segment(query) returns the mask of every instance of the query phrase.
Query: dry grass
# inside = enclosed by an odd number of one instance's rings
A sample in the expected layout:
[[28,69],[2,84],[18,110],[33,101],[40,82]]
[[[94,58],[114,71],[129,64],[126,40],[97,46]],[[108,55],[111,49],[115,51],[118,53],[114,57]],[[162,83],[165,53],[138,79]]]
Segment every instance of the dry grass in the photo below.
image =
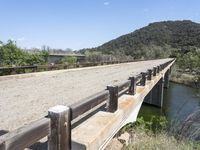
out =
[[[193,149],[198,150],[200,149],[199,139],[200,133],[199,124],[196,124],[200,122],[199,116],[200,114],[200,110],[199,110],[189,116],[188,117],[180,126],[176,127],[176,132],[170,132],[170,131],[166,126],[167,123],[162,116],[158,118],[152,117],[151,121],[149,122],[144,121],[143,118],[138,118],[137,122],[135,124],[131,124],[127,125],[123,128],[122,128],[121,132],[126,131],[130,134],[130,140],[129,145],[124,145],[123,149],[126,150],[132,149],[135,150],[195,150]],[[194,128],[193,124],[197,125],[197,128]],[[153,129],[155,128],[157,132],[156,133]]]
[[[122,148],[125,150],[193,150],[194,148],[193,144],[191,143],[185,142],[183,141],[179,142],[172,136],[170,136],[165,133],[160,132],[162,133],[152,134],[154,133],[148,132],[148,133],[143,130],[137,129],[135,129],[133,133],[130,134],[132,135],[131,144],[127,146],[125,146]],[[200,147],[199,148],[196,149],[199,149]]]

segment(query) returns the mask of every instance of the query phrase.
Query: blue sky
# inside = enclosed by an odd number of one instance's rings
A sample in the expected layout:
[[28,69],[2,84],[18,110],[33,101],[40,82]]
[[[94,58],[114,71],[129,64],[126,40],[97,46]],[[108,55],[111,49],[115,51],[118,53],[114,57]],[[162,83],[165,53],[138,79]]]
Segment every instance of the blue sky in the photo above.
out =
[[75,50],[83,48],[95,47],[100,45],[121,35],[126,34],[147,25],[152,22],[167,20],[191,20],[195,22],[200,22],[200,0],[0,0],[0,12],[1,16],[0,29],[0,40],[4,42],[10,39],[16,40],[18,46],[25,48],[40,47],[43,45],[47,45],[53,48],[71,48]]

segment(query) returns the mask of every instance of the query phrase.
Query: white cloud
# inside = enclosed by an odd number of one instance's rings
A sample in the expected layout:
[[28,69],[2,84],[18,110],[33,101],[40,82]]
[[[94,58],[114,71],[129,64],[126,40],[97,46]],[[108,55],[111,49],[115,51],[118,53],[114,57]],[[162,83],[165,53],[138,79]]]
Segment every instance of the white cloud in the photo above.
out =
[[108,6],[110,3],[107,1],[103,3],[105,6]]

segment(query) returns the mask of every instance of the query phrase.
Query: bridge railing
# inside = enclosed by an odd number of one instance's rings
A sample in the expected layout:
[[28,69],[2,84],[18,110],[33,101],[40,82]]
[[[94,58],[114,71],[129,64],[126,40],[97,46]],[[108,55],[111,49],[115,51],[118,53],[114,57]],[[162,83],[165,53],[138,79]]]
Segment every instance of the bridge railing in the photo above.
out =
[[49,71],[54,70],[67,69],[83,67],[95,66],[102,65],[116,64],[121,63],[133,62],[142,61],[140,60],[132,60],[130,61],[124,60],[122,61],[114,61],[96,62],[85,62],[69,64],[55,64],[41,65],[23,66],[16,66],[4,67],[0,67],[0,76],[6,75],[10,75],[26,73],[34,72]]
[[134,62],[139,60],[135,60],[133,61],[114,61],[98,62],[85,62],[69,64],[56,64],[40,65],[24,66],[16,66],[4,67],[0,67],[0,76],[7,75],[19,74],[24,73],[36,72],[47,71],[55,70],[66,69],[75,68],[84,67],[95,66],[102,65],[117,64],[119,63]]
[[87,117],[100,110],[104,110],[112,113],[113,112],[117,111],[118,103],[118,97],[125,93],[127,94],[134,95],[136,92],[136,86],[145,86],[146,80],[151,80],[152,76],[156,76],[159,72],[166,68],[170,63],[174,61],[174,59],[167,62],[139,74],[135,76],[131,77],[126,81],[118,85],[110,85],[104,90],[95,94],[76,103],[69,106],[57,106],[49,109],[48,116],[33,122],[20,128],[10,132],[1,136],[0,137],[0,150],[20,150],[29,147],[44,137],[48,136],[48,150],[56,150],[71,149],[71,142],[72,144],[71,136],[71,132],[73,128],[81,123]]

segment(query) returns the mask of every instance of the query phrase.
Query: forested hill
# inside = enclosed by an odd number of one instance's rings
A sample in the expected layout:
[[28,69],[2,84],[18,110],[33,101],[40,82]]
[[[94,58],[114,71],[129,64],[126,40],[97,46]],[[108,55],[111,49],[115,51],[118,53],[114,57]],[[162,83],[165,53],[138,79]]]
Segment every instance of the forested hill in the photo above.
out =
[[172,55],[173,51],[180,51],[184,53],[195,49],[200,48],[200,24],[191,21],[185,20],[183,21],[167,21],[152,23],[147,26],[125,35],[121,36],[102,45],[98,47],[90,49],[86,49],[80,50],[83,52],[88,51],[96,51],[104,53],[102,54],[123,55],[127,55],[131,56],[135,58],[140,58],[142,57],[146,59],[151,58],[160,58],[167,57]]

